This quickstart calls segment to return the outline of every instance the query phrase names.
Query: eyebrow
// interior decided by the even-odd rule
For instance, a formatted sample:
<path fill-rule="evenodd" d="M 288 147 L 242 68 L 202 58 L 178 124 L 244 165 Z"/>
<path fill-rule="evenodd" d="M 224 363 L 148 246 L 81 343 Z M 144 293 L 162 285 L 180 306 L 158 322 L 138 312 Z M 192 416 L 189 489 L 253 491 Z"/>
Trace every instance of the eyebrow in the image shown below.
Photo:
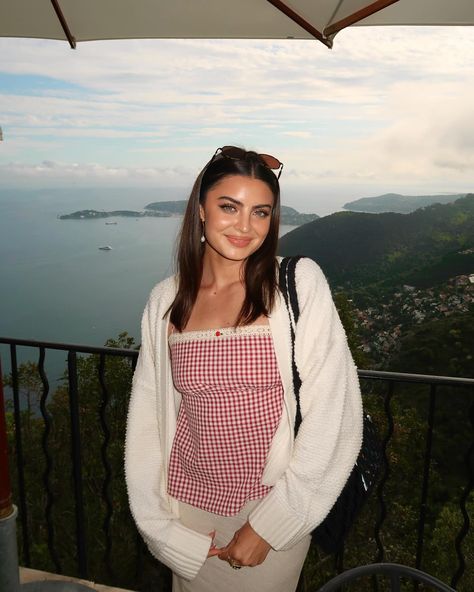
<path fill-rule="evenodd" d="M 217 199 L 220 200 L 227 200 L 237 205 L 243 206 L 244 204 L 238 200 L 228 196 L 221 196 Z M 268 208 L 272 209 L 272 204 L 262 204 L 258 205 L 254 205 L 252 209 Z"/>

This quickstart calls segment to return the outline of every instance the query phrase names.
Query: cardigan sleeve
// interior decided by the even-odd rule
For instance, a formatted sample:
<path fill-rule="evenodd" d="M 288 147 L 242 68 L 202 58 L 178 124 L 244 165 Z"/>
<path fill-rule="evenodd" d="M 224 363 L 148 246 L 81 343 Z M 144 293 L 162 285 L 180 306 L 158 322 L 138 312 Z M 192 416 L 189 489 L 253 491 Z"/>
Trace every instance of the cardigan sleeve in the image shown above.
<path fill-rule="evenodd" d="M 337 312 L 325 277 L 317 264 L 306 258 L 299 261 L 296 268 L 296 280 L 300 315 L 295 334 L 295 349 L 296 361 L 302 382 L 300 393 L 300 401 L 303 420 L 293 447 L 292 457 L 286 470 L 269 493 L 248 517 L 251 525 L 276 551 L 290 548 L 319 525 L 329 512 L 342 489 L 356 461 L 362 440 L 362 405 L 357 372 L 347 342 L 346 336 Z"/>
<path fill-rule="evenodd" d="M 152 554 L 176 573 L 186 579 L 193 579 L 206 559 L 211 543 L 210 537 L 185 527 L 171 510 L 167 497 L 165 471 L 160 436 L 160 423 L 158 419 L 164 405 L 158 399 L 155 366 L 158 349 L 154 341 L 154 324 L 159 321 L 153 297 L 151 297 L 144 312 L 142 320 L 142 343 L 132 385 L 132 392 L 128 409 L 125 449 L 125 472 L 130 508 L 138 529 Z"/>

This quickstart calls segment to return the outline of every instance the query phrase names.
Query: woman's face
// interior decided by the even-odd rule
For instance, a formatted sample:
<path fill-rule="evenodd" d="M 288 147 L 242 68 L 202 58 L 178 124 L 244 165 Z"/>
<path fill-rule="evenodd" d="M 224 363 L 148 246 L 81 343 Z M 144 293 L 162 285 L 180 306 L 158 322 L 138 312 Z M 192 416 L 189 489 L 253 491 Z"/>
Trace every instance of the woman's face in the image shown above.
<path fill-rule="evenodd" d="M 262 245 L 269 231 L 274 197 L 268 185 L 261 180 L 238 175 L 232 175 L 224 178 L 207 192 L 204 203 L 200 207 L 200 215 L 205 227 L 206 242 L 205 246 L 206 252 L 210 255 L 216 254 L 228 260 L 235 261 L 244 261 Z"/>

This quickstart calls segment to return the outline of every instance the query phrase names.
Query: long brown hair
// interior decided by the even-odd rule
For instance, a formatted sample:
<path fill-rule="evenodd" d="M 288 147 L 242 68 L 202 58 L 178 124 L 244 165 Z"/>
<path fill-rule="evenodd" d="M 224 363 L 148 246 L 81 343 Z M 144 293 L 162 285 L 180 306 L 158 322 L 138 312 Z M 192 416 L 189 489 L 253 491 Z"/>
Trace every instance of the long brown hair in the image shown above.
<path fill-rule="evenodd" d="M 280 189 L 277 177 L 264 163 L 257 153 L 249 151 L 240 159 L 230 158 L 220 154 L 215 155 L 204 168 L 196 179 L 189 198 L 182 225 L 177 254 L 178 290 L 170 309 L 170 321 L 178 331 L 182 331 L 189 320 L 201 283 L 203 268 L 204 245 L 201 241 L 202 229 L 199 206 L 204 203 L 208 191 L 224 178 L 228 176 L 242 176 L 260 180 L 266 183 L 273 195 L 274 200 L 271 215 L 269 231 L 264 241 L 257 251 L 251 254 L 244 264 L 245 298 L 236 321 L 236 326 L 250 324 L 262 315 L 268 316 L 273 308 L 278 283 L 277 276 L 278 267 L 276 261 L 280 215 Z"/>

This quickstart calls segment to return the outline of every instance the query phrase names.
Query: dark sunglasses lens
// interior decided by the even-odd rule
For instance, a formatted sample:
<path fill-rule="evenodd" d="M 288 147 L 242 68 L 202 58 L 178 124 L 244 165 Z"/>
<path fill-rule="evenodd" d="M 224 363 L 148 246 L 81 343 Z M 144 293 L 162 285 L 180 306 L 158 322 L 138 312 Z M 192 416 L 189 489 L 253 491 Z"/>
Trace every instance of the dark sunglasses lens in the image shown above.
<path fill-rule="evenodd" d="M 272 156 L 267 154 L 259 154 L 260 157 L 268 168 L 275 169 L 276 169 L 280 168 L 281 164 L 279 160 Z"/>
<path fill-rule="evenodd" d="M 242 159 L 246 156 L 246 151 L 238 147 L 232 146 L 225 146 L 221 148 L 221 150 L 222 154 L 227 157 L 235 159 Z"/>

